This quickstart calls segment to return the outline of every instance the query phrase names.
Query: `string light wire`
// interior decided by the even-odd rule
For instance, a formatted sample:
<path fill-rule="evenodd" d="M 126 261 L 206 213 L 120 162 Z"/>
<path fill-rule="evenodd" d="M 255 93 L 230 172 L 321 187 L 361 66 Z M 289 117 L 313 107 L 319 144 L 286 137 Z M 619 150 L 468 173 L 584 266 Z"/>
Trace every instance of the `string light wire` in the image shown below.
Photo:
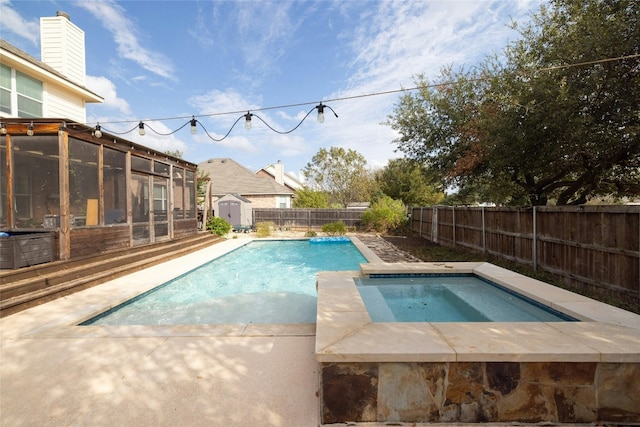
<path fill-rule="evenodd" d="M 130 120 L 96 123 L 96 130 L 103 130 L 115 135 L 122 135 L 127 134 L 139 128 L 143 123 L 148 129 L 161 136 L 169 136 L 179 131 L 189 124 L 193 125 L 194 120 L 202 127 L 208 137 L 213 140 L 219 142 L 228 137 L 238 122 L 247 116 L 256 117 L 271 130 L 279 134 L 287 134 L 297 130 L 315 108 L 320 112 L 324 108 L 328 108 L 338 117 L 334 110 L 322 102 L 339 102 L 398 93 L 404 93 L 426 88 L 439 87 L 455 84 L 457 80 L 449 81 L 419 86 L 404 88 L 326 99 L 310 110 L 295 127 L 287 131 L 280 131 L 274 128 L 258 115 L 250 112 L 244 113 L 246 110 L 231 111 L 198 115 L 170 117 L 145 120 Z M 242 114 L 233 124 L 227 133 L 221 139 L 214 138 L 197 118 L 213 117 L 233 114 Z M 569 64 L 553 66 L 536 69 L 532 69 L 530 73 L 560 70 L 629 59 L 640 58 L 640 53 L 635 54 Z M 149 120 L 161 122 L 170 120 L 188 120 L 182 125 L 173 131 L 166 133 L 159 132 L 148 125 Z M 250 110 L 254 112 L 298 107 L 317 104 L 317 101 L 313 101 L 258 108 Z M 112 131 L 105 128 L 103 124 L 120 124 L 137 123 L 130 129 L 123 132 Z M 489 77 L 477 77 L 468 81 L 486 81 Z"/>

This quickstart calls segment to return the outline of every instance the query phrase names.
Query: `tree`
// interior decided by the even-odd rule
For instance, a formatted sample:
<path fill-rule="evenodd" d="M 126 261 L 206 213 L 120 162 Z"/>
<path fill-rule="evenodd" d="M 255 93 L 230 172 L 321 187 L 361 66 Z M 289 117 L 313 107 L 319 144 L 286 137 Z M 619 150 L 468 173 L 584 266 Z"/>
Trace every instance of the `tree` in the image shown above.
<path fill-rule="evenodd" d="M 388 196 L 384 195 L 373 202 L 370 208 L 363 213 L 362 220 L 363 225 L 369 229 L 385 234 L 398 228 L 405 223 L 407 210 L 404 204 L 399 200 L 394 200 Z"/>
<path fill-rule="evenodd" d="M 345 208 L 350 202 L 369 201 L 372 193 L 373 181 L 366 167 L 366 161 L 364 157 L 354 150 L 337 147 L 332 147 L 328 150 L 321 148 L 301 172 L 309 184 L 309 188 L 315 191 L 325 191 L 329 196 L 330 204 L 337 204 Z"/>
<path fill-rule="evenodd" d="M 179 150 L 166 150 L 165 153 L 166 154 L 170 156 L 181 159 L 183 158 L 183 152 Z"/>
<path fill-rule="evenodd" d="M 293 202 L 293 208 L 329 208 L 329 198 L 327 193 L 322 191 L 316 191 L 312 190 L 305 186 L 304 188 L 297 190 Z"/>
<path fill-rule="evenodd" d="M 581 204 L 596 196 L 633 197 L 640 194 L 640 118 L 637 101 L 640 97 L 640 69 L 637 56 L 640 46 L 637 6 L 633 0 L 553 0 L 534 15 L 532 23 L 521 30 L 522 40 L 507 47 L 504 62 L 489 57 L 472 72 L 443 70 L 438 84 L 431 84 L 422 76 L 418 77 L 420 92 L 402 97 L 388 123 L 402 135 L 397 141 L 399 149 L 412 159 L 420 160 L 439 171 L 449 182 L 462 188 L 481 189 L 498 203 L 543 205 L 553 200 L 558 204 Z"/>
<path fill-rule="evenodd" d="M 438 204 L 444 199 L 444 194 L 442 190 L 442 184 L 433 184 L 437 179 L 420 163 L 413 160 L 404 158 L 405 159 L 391 159 L 385 168 L 376 171 L 375 178 L 382 192 L 393 199 L 400 200 L 406 205 L 413 206 L 424 206 Z"/>

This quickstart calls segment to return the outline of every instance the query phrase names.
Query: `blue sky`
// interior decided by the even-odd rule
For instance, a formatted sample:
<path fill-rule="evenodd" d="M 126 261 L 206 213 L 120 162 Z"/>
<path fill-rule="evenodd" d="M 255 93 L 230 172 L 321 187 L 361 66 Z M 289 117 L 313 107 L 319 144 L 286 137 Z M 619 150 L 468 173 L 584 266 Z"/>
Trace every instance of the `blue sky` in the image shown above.
<path fill-rule="evenodd" d="M 401 157 L 394 150 L 395 131 L 382 124 L 391 113 L 401 94 L 361 96 L 413 87 L 415 75 L 422 74 L 433 80 L 446 65 L 471 67 L 488 55 L 499 53 L 519 35 L 508 26 L 514 20 L 524 24 L 543 0 L 403 1 L 30 1 L 0 0 L 0 37 L 40 59 L 39 18 L 63 11 L 85 32 L 87 87 L 105 98 L 105 103 L 87 105 L 87 124 L 101 123 L 104 128 L 120 132 L 133 128 L 141 120 L 160 133 L 171 133 L 195 115 L 216 140 L 225 135 L 242 112 L 253 111 L 279 132 L 291 130 L 320 101 L 355 97 L 326 103 L 340 116 L 325 114 L 325 123 L 317 123 L 315 111 L 293 132 L 279 136 L 254 117 L 252 129 L 246 130 L 242 119 L 222 142 L 211 141 L 199 127 L 197 136 L 191 134 L 188 126 L 170 136 L 159 136 L 149 130 L 142 138 L 134 131 L 124 137 L 161 151 L 180 150 L 186 160 L 197 163 L 216 157 L 228 157 L 253 170 L 282 160 L 286 171 L 297 175 L 320 149 L 335 146 L 353 149 L 363 155 L 372 169 L 384 167 L 391 158 Z M 285 108 L 271 108 L 298 104 L 308 104 Z"/>

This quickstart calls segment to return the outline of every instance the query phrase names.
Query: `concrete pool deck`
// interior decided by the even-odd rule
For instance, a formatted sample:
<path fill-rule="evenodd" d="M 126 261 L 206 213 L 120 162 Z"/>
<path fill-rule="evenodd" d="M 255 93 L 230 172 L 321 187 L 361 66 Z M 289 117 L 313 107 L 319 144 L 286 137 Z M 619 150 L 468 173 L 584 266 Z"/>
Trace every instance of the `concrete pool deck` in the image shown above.
<path fill-rule="evenodd" d="M 196 253 L 0 319 L 0 426 L 97 426 L 106 425 L 129 426 L 259 426 L 302 427 L 319 425 L 319 368 L 315 353 L 315 327 L 308 325 L 205 325 L 101 327 L 77 327 L 77 323 L 195 267 L 216 254 L 221 254 L 247 242 L 243 239 L 232 239 Z"/>

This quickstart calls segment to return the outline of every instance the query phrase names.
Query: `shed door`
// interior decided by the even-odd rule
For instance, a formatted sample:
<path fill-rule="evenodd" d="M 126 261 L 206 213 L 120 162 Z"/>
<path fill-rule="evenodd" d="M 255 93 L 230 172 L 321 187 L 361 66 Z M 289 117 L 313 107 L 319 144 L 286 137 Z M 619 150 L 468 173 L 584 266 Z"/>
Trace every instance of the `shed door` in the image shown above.
<path fill-rule="evenodd" d="M 232 225 L 242 225 L 241 218 L 241 203 L 238 201 L 232 201 L 223 201 L 219 203 L 220 217 L 225 219 Z"/>

